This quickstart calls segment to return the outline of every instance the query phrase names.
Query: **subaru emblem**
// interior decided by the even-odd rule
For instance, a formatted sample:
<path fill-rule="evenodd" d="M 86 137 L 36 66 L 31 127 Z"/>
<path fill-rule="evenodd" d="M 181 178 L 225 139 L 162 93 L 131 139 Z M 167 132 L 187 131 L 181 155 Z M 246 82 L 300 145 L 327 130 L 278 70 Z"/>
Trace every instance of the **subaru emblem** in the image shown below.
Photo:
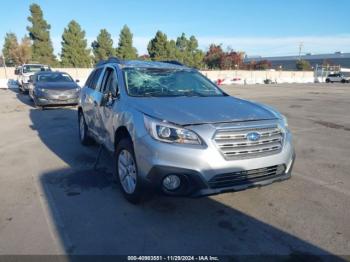
<path fill-rule="evenodd" d="M 247 134 L 246 137 L 248 141 L 252 141 L 254 142 L 259 140 L 261 136 L 259 133 L 255 132 L 251 132 Z"/>

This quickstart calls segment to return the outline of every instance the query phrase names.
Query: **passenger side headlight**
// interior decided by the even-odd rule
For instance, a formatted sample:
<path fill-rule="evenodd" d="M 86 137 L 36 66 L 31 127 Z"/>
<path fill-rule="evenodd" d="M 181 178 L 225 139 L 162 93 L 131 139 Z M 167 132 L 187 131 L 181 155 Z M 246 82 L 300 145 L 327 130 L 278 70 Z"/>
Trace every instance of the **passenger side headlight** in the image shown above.
<path fill-rule="evenodd" d="M 202 144 L 201 139 L 194 132 L 184 128 L 162 121 L 154 119 L 145 115 L 144 116 L 144 120 L 145 126 L 148 131 L 153 138 L 160 141 L 169 143 L 190 144 L 194 144 L 198 145 Z"/>

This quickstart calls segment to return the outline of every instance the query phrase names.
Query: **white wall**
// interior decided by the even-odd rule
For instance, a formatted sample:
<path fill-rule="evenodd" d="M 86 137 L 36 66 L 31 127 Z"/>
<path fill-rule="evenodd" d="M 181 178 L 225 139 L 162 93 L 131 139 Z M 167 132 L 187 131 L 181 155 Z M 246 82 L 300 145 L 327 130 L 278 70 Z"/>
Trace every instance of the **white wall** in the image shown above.
<path fill-rule="evenodd" d="M 227 84 L 233 83 L 232 79 L 236 78 L 241 80 L 234 82 L 242 84 L 255 84 L 257 83 L 262 84 L 265 79 L 270 79 L 275 82 L 280 83 L 308 83 L 314 82 L 314 72 L 310 71 L 257 71 L 235 70 L 213 70 L 209 71 L 200 71 L 210 79 L 215 82 L 220 79 L 225 81 L 223 82 Z M 71 75 L 75 79 L 80 80 L 80 84 L 83 85 L 93 68 L 55 68 L 52 70 L 56 70 L 66 72 Z M 8 83 L 9 80 L 15 80 L 18 78 L 14 73 L 15 68 L 11 67 L 6 68 L 0 67 L 0 88 L 8 88 L 9 86 L 13 86 L 13 82 Z"/>

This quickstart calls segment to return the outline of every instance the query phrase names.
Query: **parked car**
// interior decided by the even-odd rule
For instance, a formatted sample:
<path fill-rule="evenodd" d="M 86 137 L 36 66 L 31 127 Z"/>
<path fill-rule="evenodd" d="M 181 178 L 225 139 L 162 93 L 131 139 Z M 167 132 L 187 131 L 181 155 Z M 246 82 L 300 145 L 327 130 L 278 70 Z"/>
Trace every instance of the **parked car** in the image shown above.
<path fill-rule="evenodd" d="M 17 81 L 19 85 L 19 88 L 21 92 L 26 92 L 28 91 L 29 83 L 30 76 L 33 75 L 38 72 L 49 71 L 51 71 L 51 69 L 48 65 L 38 64 L 23 64 L 23 65 L 16 68 L 15 71 L 15 75 L 17 75 Z"/>
<path fill-rule="evenodd" d="M 115 155 L 116 176 L 120 182 L 123 193 L 130 202 L 137 203 L 142 197 L 144 188 L 159 189 L 167 194 L 174 195 L 201 196 L 241 190 L 252 187 L 265 185 L 290 178 L 295 156 L 291 134 L 285 117 L 269 106 L 229 96 L 197 70 L 171 63 L 138 61 L 122 61 L 112 58 L 98 64 L 90 75 L 81 91 L 78 109 L 79 137 L 82 144 L 87 145 L 94 139 Z"/>
<path fill-rule="evenodd" d="M 335 73 L 333 74 L 329 74 L 326 79 L 326 82 L 329 83 L 338 82 L 345 83 L 349 83 L 350 81 L 350 76 L 345 76 L 344 74 L 340 73 Z"/>
<path fill-rule="evenodd" d="M 63 105 L 77 105 L 79 101 L 80 86 L 75 82 L 69 74 L 62 72 L 40 72 L 31 76 L 29 82 L 29 94 L 32 99 L 37 107 L 41 107 Z"/>

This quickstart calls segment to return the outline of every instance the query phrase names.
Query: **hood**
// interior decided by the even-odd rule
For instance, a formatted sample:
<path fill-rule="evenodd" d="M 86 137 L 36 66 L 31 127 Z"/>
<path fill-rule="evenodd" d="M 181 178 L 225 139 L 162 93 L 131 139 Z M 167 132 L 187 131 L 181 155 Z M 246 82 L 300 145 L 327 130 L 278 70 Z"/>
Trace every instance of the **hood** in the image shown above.
<path fill-rule="evenodd" d="M 36 87 L 41 88 L 53 90 L 69 90 L 74 89 L 80 87 L 74 82 L 37 82 L 36 85 Z"/>
<path fill-rule="evenodd" d="M 28 77 L 35 74 L 35 72 L 29 72 L 27 73 L 23 73 L 22 76 L 27 77 Z"/>
<path fill-rule="evenodd" d="M 211 123 L 230 122 L 256 120 L 276 119 L 277 117 L 274 112 L 258 104 L 248 101 L 228 96 L 223 97 L 175 97 L 167 98 L 163 97 L 159 98 L 152 97 L 142 98 L 138 98 L 132 97 L 130 102 L 133 107 L 142 112 L 148 115 L 159 119 L 164 120 L 181 125 L 185 125 Z"/>

